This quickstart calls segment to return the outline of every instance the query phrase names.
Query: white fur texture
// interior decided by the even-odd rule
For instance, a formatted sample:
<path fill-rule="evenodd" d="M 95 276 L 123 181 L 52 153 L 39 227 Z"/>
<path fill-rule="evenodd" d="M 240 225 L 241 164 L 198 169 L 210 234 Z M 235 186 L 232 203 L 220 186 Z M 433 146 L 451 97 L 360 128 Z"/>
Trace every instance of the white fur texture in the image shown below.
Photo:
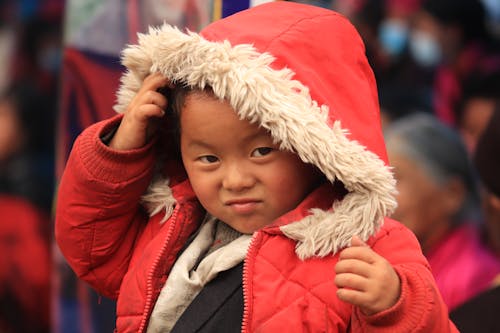
<path fill-rule="evenodd" d="M 151 28 L 148 34 L 139 34 L 139 44 L 127 47 L 123 53 L 123 64 L 129 69 L 122 78 L 115 111 L 123 112 L 138 90 L 143 80 L 149 73 L 160 72 L 174 82 L 180 82 L 203 89 L 207 85 L 211 86 L 216 96 L 227 100 L 241 118 L 257 123 L 268 130 L 282 149 L 294 152 L 305 162 L 316 165 L 332 183 L 338 178 L 349 192 L 343 200 L 335 203 L 332 212 L 315 211 L 311 216 L 281 228 L 285 235 L 297 241 L 297 255 L 303 259 L 313 256 L 325 256 L 349 245 L 352 236 L 357 235 L 364 240 L 375 234 L 383 222 L 384 217 L 390 215 L 395 208 L 395 181 L 389 169 L 380 158 L 355 141 L 348 138 L 348 134 L 337 120 L 331 129 L 326 122 L 328 108 L 311 99 L 308 88 L 293 78 L 294 73 L 290 69 L 274 70 L 270 66 L 274 59 L 270 54 L 257 52 L 251 45 L 241 45 L 231 46 L 229 42 L 211 42 L 192 32 L 184 33 L 166 24 L 159 28 Z M 165 208 L 167 217 L 175 203 L 164 179 L 152 184 L 144 199 L 153 214 Z"/>

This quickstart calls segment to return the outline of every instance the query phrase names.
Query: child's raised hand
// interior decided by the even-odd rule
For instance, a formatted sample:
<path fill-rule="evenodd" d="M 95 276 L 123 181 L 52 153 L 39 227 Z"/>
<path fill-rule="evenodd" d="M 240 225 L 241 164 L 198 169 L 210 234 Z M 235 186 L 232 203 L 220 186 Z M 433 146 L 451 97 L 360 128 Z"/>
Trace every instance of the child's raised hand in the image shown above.
<path fill-rule="evenodd" d="M 164 114 L 164 110 L 168 102 L 165 96 L 158 91 L 159 88 L 169 84 L 169 80 L 157 72 L 146 77 L 140 89 L 129 105 L 115 134 L 109 144 L 109 147 L 120 150 L 127 150 L 139 148 L 145 145 L 147 141 L 151 136 L 155 126 L 151 126 L 151 118 L 161 118 Z"/>
<path fill-rule="evenodd" d="M 398 300 L 400 295 L 400 282 L 399 277 L 391 265 L 386 259 L 379 255 L 358 237 L 354 236 L 351 242 L 351 246 L 341 251 L 338 262 L 335 267 L 336 276 L 335 283 L 338 287 L 337 296 L 342 300 L 360 308 L 363 313 L 367 315 L 371 315 L 389 308 L 395 304 Z"/>

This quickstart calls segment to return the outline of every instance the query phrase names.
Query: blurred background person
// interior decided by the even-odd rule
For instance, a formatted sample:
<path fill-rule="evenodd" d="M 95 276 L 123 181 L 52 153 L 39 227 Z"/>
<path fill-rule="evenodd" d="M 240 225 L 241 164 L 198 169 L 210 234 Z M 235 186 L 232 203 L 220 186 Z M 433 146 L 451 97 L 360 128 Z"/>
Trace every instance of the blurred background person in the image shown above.
<path fill-rule="evenodd" d="M 500 104 L 500 69 L 496 71 L 481 72 L 479 71 L 472 73 L 463 84 L 463 92 L 456 109 L 457 121 L 457 127 L 467 147 L 469 154 L 473 155 L 478 140 L 488 123 L 494 112 L 495 106 Z"/>
<path fill-rule="evenodd" d="M 478 142 L 474 156 L 474 164 L 478 172 L 481 181 L 482 197 L 482 205 L 485 223 L 485 238 L 487 243 L 500 260 L 500 103 L 498 103 L 485 131 L 482 134 Z"/>
<path fill-rule="evenodd" d="M 366 45 L 368 59 L 373 68 L 379 88 L 379 94 L 384 120 L 390 121 L 415 111 L 427 111 L 433 113 L 444 123 L 457 127 L 457 105 L 460 101 L 464 84 L 470 75 L 479 72 L 486 73 L 500 70 L 500 35 L 495 27 L 500 26 L 500 2 L 487 0 L 374 0 L 367 1 L 337 0 L 332 2 L 332 8 L 338 10 L 349 17 L 358 29 Z"/>
<path fill-rule="evenodd" d="M 471 74 L 477 71 L 486 72 L 500 68 L 499 45 L 498 41 L 487 27 L 487 13 L 484 4 L 479 0 L 424 0 L 419 11 L 414 15 L 409 42 L 409 50 L 412 57 L 422 68 L 434 70 L 432 85 L 432 100 L 434 112 L 441 121 L 452 126 L 456 125 L 455 107 L 461 96 L 463 84 Z"/>
<path fill-rule="evenodd" d="M 482 244 L 478 227 L 479 215 L 479 199 L 473 170 L 464 145 L 458 133 L 429 114 L 415 113 L 392 123 L 384 130 L 390 163 L 394 168 L 399 193 L 397 197 L 398 205 L 393 217 L 403 223 L 415 233 L 429 262 L 441 293 L 450 310 L 456 307 L 475 295 L 487 289 L 496 275 L 500 272 L 500 261 Z"/>
<path fill-rule="evenodd" d="M 500 104 L 498 104 L 486 128 L 479 138 L 474 157 L 474 164 L 478 172 L 482 187 L 482 199 L 485 224 L 485 237 L 489 246 L 494 250 L 500 259 L 500 156 L 498 152 L 500 151 Z M 450 317 L 462 333 L 489 332 L 493 333 L 500 331 L 500 322 L 498 319 L 498 310 L 500 307 L 500 275 L 497 275 L 492 288 L 478 295 L 450 313 Z"/>
<path fill-rule="evenodd" d="M 50 324 L 51 270 L 50 239 L 51 229 L 50 210 L 53 186 L 52 167 L 39 152 L 44 140 L 44 121 L 40 121 L 37 116 L 47 117 L 50 111 L 44 109 L 44 96 L 38 93 L 30 86 L 23 84 L 17 84 L 7 90 L 0 98 L 0 259 L 0 332 L 49 332 Z"/>
<path fill-rule="evenodd" d="M 433 67 L 422 66 L 412 55 L 410 45 L 413 39 L 413 21 L 421 7 L 422 0 L 385 0 L 381 2 L 384 7 L 384 14 L 377 28 L 377 42 L 373 56 L 374 69 L 379 87 L 379 97 L 382 113 L 385 117 L 386 123 L 416 111 L 432 110 L 433 89 L 432 84 L 435 72 Z"/>
<path fill-rule="evenodd" d="M 411 35 L 413 18 L 420 9 L 422 0 L 380 0 L 364 1 L 338 0 L 333 2 L 332 8 L 348 16 L 359 31 L 365 43 L 367 56 L 377 79 L 379 98 L 381 105 L 381 113 L 383 125 L 391 121 L 416 110 L 432 110 L 432 82 L 434 75 L 434 69 L 421 66 L 413 59 L 409 51 L 409 42 Z"/>
<path fill-rule="evenodd" d="M 54 138 L 61 45 L 62 0 L 23 1 L 0 1 L 0 59 L 2 67 L 0 74 L 0 259 L 0 333 L 42 333 L 51 332 L 51 313 L 52 271 L 51 248 L 52 221 L 50 217 L 54 190 Z"/>
<path fill-rule="evenodd" d="M 48 214 L 51 210 L 53 193 L 53 163 L 50 152 L 53 144 L 53 138 L 54 109 L 45 95 L 36 89 L 38 88 L 31 83 L 19 82 L 14 84 L 0 96 L 0 193 L 8 194 L 24 198 Z"/>

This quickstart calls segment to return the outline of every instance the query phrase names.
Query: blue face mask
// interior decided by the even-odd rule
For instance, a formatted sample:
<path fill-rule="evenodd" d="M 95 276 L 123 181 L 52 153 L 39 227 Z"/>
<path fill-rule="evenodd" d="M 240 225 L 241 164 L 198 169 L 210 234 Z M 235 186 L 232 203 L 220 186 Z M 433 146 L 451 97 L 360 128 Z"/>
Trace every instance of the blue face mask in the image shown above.
<path fill-rule="evenodd" d="M 488 28 L 495 37 L 500 38 L 500 0 L 482 0 L 482 2 L 486 10 L 485 10 L 487 17 L 487 22 Z"/>
<path fill-rule="evenodd" d="M 442 57 L 442 53 L 441 48 L 438 42 L 435 37 L 427 33 L 419 31 L 413 31 L 410 37 L 409 43 L 409 47 L 410 53 L 415 61 L 420 65 L 424 67 L 434 67 L 438 65 L 441 61 Z"/>
<path fill-rule="evenodd" d="M 500 1 L 496 0 L 482 0 L 483 5 L 486 7 L 486 11 L 487 15 L 491 17 L 491 19 L 495 21 L 500 22 Z"/>
<path fill-rule="evenodd" d="M 378 33 L 378 37 L 381 44 L 383 48 L 389 55 L 394 56 L 401 54 L 405 47 L 407 43 L 408 37 L 408 27 L 403 21 L 399 20 L 392 19 L 388 19 L 383 21 L 380 25 Z"/>

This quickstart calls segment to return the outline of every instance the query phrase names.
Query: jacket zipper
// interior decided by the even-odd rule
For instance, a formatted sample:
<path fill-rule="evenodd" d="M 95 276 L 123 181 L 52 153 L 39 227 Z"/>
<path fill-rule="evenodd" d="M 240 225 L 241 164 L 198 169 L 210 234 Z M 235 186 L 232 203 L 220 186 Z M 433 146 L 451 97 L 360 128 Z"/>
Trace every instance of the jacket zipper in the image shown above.
<path fill-rule="evenodd" d="M 153 279 L 153 275 L 161 259 L 164 254 L 169 243 L 172 237 L 176 224 L 178 210 L 177 206 L 172 213 L 172 216 L 170 217 L 171 223 L 161 250 L 158 255 L 155 259 L 151 268 L 148 274 L 146 282 L 147 290 L 145 306 L 143 312 L 143 316 L 139 328 L 138 333 L 143 333 L 144 332 L 149 315 L 148 316 L 152 303 L 153 285 L 152 281 Z"/>
<path fill-rule="evenodd" d="M 258 237 L 260 239 L 260 232 L 256 232 L 253 236 L 250 242 L 247 254 L 244 260 L 242 281 L 243 289 L 244 306 L 241 333 L 249 332 L 249 320 L 251 315 L 251 311 L 249 303 L 251 291 L 249 290 L 250 286 L 249 276 L 249 269 L 250 261 L 253 261 L 257 247 L 255 245 Z"/>

